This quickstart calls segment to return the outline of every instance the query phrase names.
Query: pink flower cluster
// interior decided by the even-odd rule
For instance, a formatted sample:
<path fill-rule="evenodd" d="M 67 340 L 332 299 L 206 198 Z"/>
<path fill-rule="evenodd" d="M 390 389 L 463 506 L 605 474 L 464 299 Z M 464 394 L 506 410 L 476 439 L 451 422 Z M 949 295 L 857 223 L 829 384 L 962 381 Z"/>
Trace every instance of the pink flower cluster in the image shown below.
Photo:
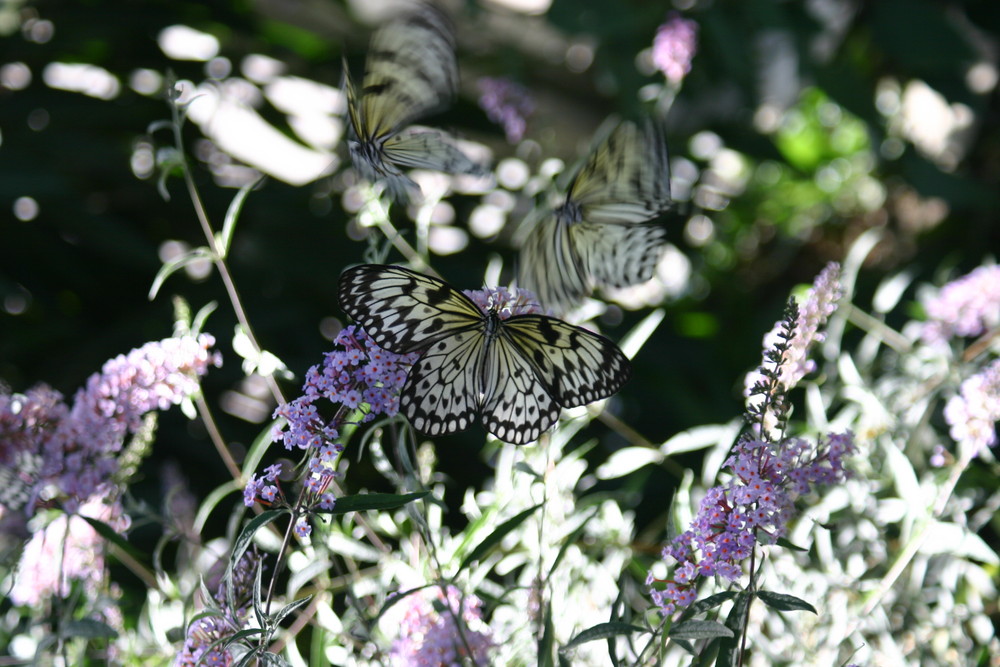
<path fill-rule="evenodd" d="M 127 436 L 139 430 L 145 413 L 178 404 L 198 390 L 198 377 L 205 374 L 209 366 L 222 364 L 219 355 L 209 350 L 215 342 L 212 336 L 203 334 L 198 337 L 171 338 L 151 343 L 106 362 L 100 372 L 93 374 L 75 395 L 72 407 L 67 407 L 61 394 L 43 385 L 30 389 L 24 395 L 0 393 L 0 464 L 9 466 L 29 460 L 37 462 L 28 494 L 30 515 L 36 500 L 58 501 L 71 514 L 94 495 L 107 495 L 118 467 L 118 454 Z"/>
<path fill-rule="evenodd" d="M 697 50 L 698 24 L 694 21 L 682 17 L 674 12 L 667 22 L 659 26 L 652 45 L 652 62 L 665 76 L 669 81 L 675 84 L 680 83 L 690 71 L 693 58 Z"/>
<path fill-rule="evenodd" d="M 808 374 L 815 370 L 817 364 L 807 356 L 813 346 L 825 340 L 825 334 L 821 329 L 835 310 L 843 292 L 840 280 L 840 265 L 831 261 L 817 276 L 812 287 L 800 305 L 793 337 L 788 342 L 788 348 L 775 370 L 778 374 L 780 389 L 785 392 L 791 390 Z M 759 369 L 748 374 L 745 380 L 745 394 L 748 398 L 748 404 L 755 404 L 764 400 L 762 396 L 751 392 L 754 386 L 765 378 Z M 764 350 L 773 349 L 779 341 L 779 335 L 784 321 L 779 321 L 763 340 Z"/>
<path fill-rule="evenodd" d="M 1000 417 L 1000 360 L 995 360 L 982 371 L 968 378 L 962 383 L 958 394 L 949 399 L 944 410 L 944 417 L 950 427 L 950 434 L 955 441 L 970 447 L 970 456 L 984 448 L 993 445 L 997 442 L 996 424 Z"/>
<path fill-rule="evenodd" d="M 979 267 L 968 274 L 946 284 L 934 295 L 922 301 L 928 319 L 921 332 L 921 337 L 928 343 L 944 343 L 954 337 L 969 337 L 978 336 L 1000 325 L 1000 265 L 989 265 Z"/>
<path fill-rule="evenodd" d="M 494 646 L 490 630 L 482 618 L 481 601 L 474 595 L 463 596 L 455 586 L 447 586 L 447 594 L 439 587 L 435 586 L 408 595 L 392 609 L 394 619 L 398 618 L 399 634 L 392 644 L 390 658 L 392 667 L 441 667 L 450 665 L 469 664 L 490 665 L 489 655 Z M 457 625 L 456 619 L 460 619 L 462 629 Z"/>

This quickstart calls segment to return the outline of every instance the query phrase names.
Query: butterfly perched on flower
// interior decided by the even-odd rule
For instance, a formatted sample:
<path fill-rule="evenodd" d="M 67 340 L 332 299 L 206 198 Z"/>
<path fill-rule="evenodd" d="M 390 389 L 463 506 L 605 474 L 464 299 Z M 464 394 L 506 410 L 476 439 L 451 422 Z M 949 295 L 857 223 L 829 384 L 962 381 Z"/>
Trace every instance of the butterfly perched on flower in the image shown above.
<path fill-rule="evenodd" d="M 485 308 L 441 280 L 400 267 L 384 265 L 360 265 L 344 271 L 339 282 L 340 305 L 382 348 L 398 354 L 421 353 L 411 368 L 400 394 L 400 409 L 418 431 L 433 436 L 466 430 L 477 417 L 486 429 L 500 440 L 518 445 L 534 441 L 556 421 L 562 407 L 581 406 L 607 397 L 618 391 L 631 375 L 631 364 L 614 343 L 597 334 L 544 315 L 523 312 L 531 299 L 508 299 L 502 289 L 481 295 Z"/>
<path fill-rule="evenodd" d="M 655 223 L 641 224 L 665 212 L 671 205 L 668 155 L 661 128 L 648 119 L 642 126 L 630 121 L 620 122 L 592 151 L 584 165 L 571 181 L 564 203 L 554 210 L 543 212 L 522 245 L 519 260 L 519 284 L 535 292 L 543 305 L 557 312 L 568 311 L 595 287 L 626 287 L 644 282 L 652 278 L 665 243 L 666 229 Z"/>
<path fill-rule="evenodd" d="M 344 60 L 344 80 L 350 124 L 349 148 L 355 168 L 367 181 L 384 181 L 391 198 L 404 203 L 420 188 L 401 170 L 406 167 L 431 169 L 453 173 L 485 174 L 485 170 L 459 150 L 452 138 L 444 132 L 428 128 L 406 127 L 411 121 L 446 106 L 457 94 L 458 74 L 452 30 L 447 17 L 430 5 L 420 5 L 416 11 L 388 23 L 377 30 L 372 37 L 366 63 L 366 69 L 359 96 Z"/>

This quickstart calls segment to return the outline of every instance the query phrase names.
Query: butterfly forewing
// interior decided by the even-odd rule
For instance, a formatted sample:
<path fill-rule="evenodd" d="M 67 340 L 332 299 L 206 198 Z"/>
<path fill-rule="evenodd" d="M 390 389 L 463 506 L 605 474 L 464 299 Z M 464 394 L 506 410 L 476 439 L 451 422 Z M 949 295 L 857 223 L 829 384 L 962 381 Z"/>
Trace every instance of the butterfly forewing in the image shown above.
<path fill-rule="evenodd" d="M 568 193 L 567 202 L 578 207 L 584 220 L 600 223 L 636 223 L 646 221 L 666 211 L 671 203 L 669 183 L 669 162 L 662 130 L 648 119 L 641 128 L 633 122 L 622 122 L 590 155 L 587 162 L 573 181 Z"/>
<path fill-rule="evenodd" d="M 340 280 L 339 295 L 341 307 L 371 335 L 379 346 L 399 354 L 425 349 L 438 340 L 461 331 L 481 327 L 483 313 L 470 299 L 441 281 L 400 267 L 377 265 L 362 265 L 345 270 Z"/>
<path fill-rule="evenodd" d="M 347 98 L 352 138 L 349 143 L 352 162 L 363 179 L 383 182 L 393 200 L 405 203 L 420 191 L 418 185 L 402 171 L 402 167 L 421 167 L 457 173 L 483 174 L 485 170 L 462 153 L 445 133 L 404 128 L 412 121 L 447 105 L 457 93 L 458 77 L 452 29 L 448 19 L 438 10 L 428 5 L 420 5 L 417 11 L 388 23 L 377 30 L 372 38 L 361 89 L 356 88 L 345 66 L 344 85 Z"/>
<path fill-rule="evenodd" d="M 631 376 L 631 364 L 616 345 L 602 336 L 554 318 L 538 315 L 520 315 L 505 321 L 505 332 L 524 357 L 532 363 L 538 377 L 555 400 L 564 407 L 575 407 L 609 397 L 620 389 Z"/>
<path fill-rule="evenodd" d="M 389 23 L 377 30 L 373 36 L 368 55 L 362 89 L 361 108 L 368 134 L 366 139 L 379 139 L 397 131 L 411 120 L 425 115 L 449 103 L 456 93 L 458 81 L 457 63 L 454 51 L 454 39 L 449 21 L 440 11 L 428 5 L 422 5 L 417 12 Z"/>
<path fill-rule="evenodd" d="M 560 222 L 553 213 L 539 219 L 523 243 L 519 259 L 519 284 L 534 292 L 543 306 L 559 311 L 567 310 L 589 292 L 590 286 L 584 265 L 577 253 L 577 244 L 571 236 L 570 226 Z"/>

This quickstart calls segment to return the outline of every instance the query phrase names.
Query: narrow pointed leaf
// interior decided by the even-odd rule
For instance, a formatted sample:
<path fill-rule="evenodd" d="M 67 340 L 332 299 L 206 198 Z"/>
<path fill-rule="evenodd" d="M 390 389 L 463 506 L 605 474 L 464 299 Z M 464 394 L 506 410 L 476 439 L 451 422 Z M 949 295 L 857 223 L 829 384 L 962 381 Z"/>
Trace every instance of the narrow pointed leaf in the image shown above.
<path fill-rule="evenodd" d="M 158 271 L 148 294 L 148 299 L 151 301 L 155 299 L 161 287 L 168 277 L 185 266 L 193 262 L 206 260 L 213 261 L 215 258 L 211 251 L 206 247 L 198 247 L 187 252 L 179 257 L 164 264 Z"/>
<path fill-rule="evenodd" d="M 786 594 L 777 593 L 766 591 L 758 591 L 757 596 L 760 600 L 770 607 L 780 611 L 796 611 L 803 610 L 818 614 L 817 610 L 809 603 L 797 597 Z"/>
<path fill-rule="evenodd" d="M 93 619 L 81 619 L 69 621 L 61 625 L 60 629 L 62 637 L 66 638 L 75 637 L 90 639 L 112 639 L 118 637 L 118 632 L 107 624 Z"/>
<path fill-rule="evenodd" d="M 732 637 L 734 632 L 722 624 L 714 621 L 698 620 L 690 620 L 674 625 L 669 634 L 672 639 L 689 639 L 694 640 L 705 639 L 713 637 Z"/>
<path fill-rule="evenodd" d="M 641 627 L 626 623 L 618 622 L 605 622 L 582 631 L 576 635 L 563 647 L 559 650 L 565 651 L 584 643 L 637 632 L 647 632 L 647 630 Z"/>
<path fill-rule="evenodd" d="M 698 614 L 718 606 L 729 600 L 733 599 L 737 595 L 733 590 L 715 594 L 695 602 L 685 610 L 678 620 L 678 622 L 682 622 Z"/>
<path fill-rule="evenodd" d="M 406 494 L 391 494 L 381 493 L 359 494 L 337 498 L 333 509 L 328 511 L 319 510 L 318 513 L 341 514 L 349 512 L 355 512 L 375 510 L 386 510 L 398 508 L 408 503 L 421 499 L 430 494 L 429 490 Z"/>
<path fill-rule="evenodd" d="M 505 536 L 523 523 L 534 512 L 542 505 L 540 503 L 523 511 L 501 524 L 466 556 L 461 563 L 459 570 L 463 570 L 473 562 L 479 560 L 499 544 Z"/>
<path fill-rule="evenodd" d="M 243 186 L 234 197 L 227 210 L 224 220 L 222 231 L 216 238 L 218 249 L 223 259 L 227 256 L 238 219 L 243 206 L 249 193 L 263 180 L 263 175 L 261 177 Z"/>
<path fill-rule="evenodd" d="M 138 561 L 144 562 L 144 554 L 133 546 L 127 542 L 125 538 L 105 522 L 90 517 L 80 516 L 84 520 L 104 539 L 113 544 L 127 554 Z"/>

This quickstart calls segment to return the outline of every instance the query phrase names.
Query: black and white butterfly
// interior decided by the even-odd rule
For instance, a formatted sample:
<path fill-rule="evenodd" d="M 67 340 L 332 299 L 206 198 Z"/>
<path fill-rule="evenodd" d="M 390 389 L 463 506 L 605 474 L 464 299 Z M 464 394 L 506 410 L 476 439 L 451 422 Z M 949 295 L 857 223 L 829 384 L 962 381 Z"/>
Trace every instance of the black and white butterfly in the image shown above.
<path fill-rule="evenodd" d="M 372 36 L 359 96 L 344 60 L 344 78 L 350 124 L 349 148 L 354 166 L 363 178 L 373 182 L 383 181 L 390 196 L 396 201 L 407 202 L 420 188 L 403 172 L 403 168 L 424 168 L 453 173 L 484 174 L 485 169 L 465 155 L 447 133 L 428 128 L 407 127 L 412 121 L 448 105 L 457 94 L 458 74 L 452 29 L 447 17 L 430 5 L 419 5 L 417 10 L 382 26 Z"/>
<path fill-rule="evenodd" d="M 564 203 L 556 209 L 542 213 L 521 248 L 519 260 L 519 284 L 535 292 L 543 305 L 556 312 L 567 312 L 596 287 L 626 287 L 644 282 L 652 278 L 665 244 L 666 230 L 657 223 L 641 224 L 663 214 L 671 205 L 668 155 L 661 128 L 648 119 L 641 127 L 630 121 L 620 122 L 591 152 L 586 162 L 570 183 Z"/>
<path fill-rule="evenodd" d="M 392 265 L 363 265 L 347 269 L 340 278 L 339 295 L 341 307 L 383 348 L 398 354 L 420 353 L 401 390 L 400 409 L 418 432 L 433 436 L 466 430 L 478 416 L 485 429 L 503 441 L 521 445 L 535 440 L 557 420 L 562 407 L 581 406 L 613 395 L 631 377 L 631 363 L 614 343 L 599 335 L 548 316 L 533 314 L 514 314 L 505 318 L 501 303 L 482 309 L 472 299 L 438 279 Z"/>
<path fill-rule="evenodd" d="M 42 460 L 40 456 L 23 450 L 18 450 L 9 464 L 0 464 L 0 505 L 9 510 L 20 510 L 35 494 Z"/>

